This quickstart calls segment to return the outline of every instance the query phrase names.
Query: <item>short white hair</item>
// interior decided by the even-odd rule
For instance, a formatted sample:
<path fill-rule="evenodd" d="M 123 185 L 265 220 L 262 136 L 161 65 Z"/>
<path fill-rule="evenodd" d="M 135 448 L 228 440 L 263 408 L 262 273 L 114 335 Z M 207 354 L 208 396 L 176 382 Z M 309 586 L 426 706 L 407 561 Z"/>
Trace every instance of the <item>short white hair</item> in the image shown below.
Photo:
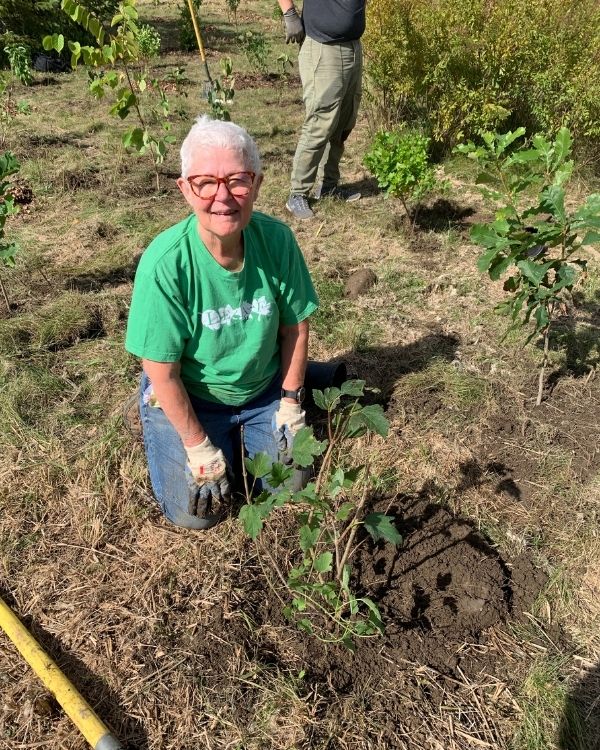
<path fill-rule="evenodd" d="M 257 174 L 261 174 L 261 162 L 258 148 L 254 140 L 243 127 L 233 123 L 213 119 L 205 115 L 201 115 L 195 121 L 183 142 L 180 150 L 181 160 L 181 175 L 186 179 L 189 175 L 190 166 L 197 151 L 207 151 L 212 148 L 223 148 L 232 150 L 240 155 L 246 168 Z"/>

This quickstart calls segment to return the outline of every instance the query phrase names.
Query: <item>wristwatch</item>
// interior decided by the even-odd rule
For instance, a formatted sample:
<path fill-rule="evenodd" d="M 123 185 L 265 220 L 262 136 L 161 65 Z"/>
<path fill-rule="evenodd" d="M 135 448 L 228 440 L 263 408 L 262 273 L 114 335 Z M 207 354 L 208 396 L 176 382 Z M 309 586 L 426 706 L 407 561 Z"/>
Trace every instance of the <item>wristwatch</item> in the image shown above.
<path fill-rule="evenodd" d="M 289 390 L 281 389 L 281 394 L 280 398 L 287 398 L 294 399 L 300 405 L 304 399 L 305 395 L 305 388 L 302 386 L 295 390 Z"/>

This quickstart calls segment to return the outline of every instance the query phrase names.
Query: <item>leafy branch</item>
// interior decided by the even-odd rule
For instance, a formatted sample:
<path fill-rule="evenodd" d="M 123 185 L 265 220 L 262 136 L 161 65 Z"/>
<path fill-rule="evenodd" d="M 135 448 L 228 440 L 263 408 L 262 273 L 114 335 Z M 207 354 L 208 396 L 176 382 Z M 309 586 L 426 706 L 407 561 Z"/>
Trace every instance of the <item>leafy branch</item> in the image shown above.
<path fill-rule="evenodd" d="M 0 158 L 0 263 L 7 267 L 15 267 L 15 257 L 18 251 L 18 247 L 16 243 L 6 241 L 4 228 L 8 217 L 16 214 L 19 210 L 10 189 L 10 182 L 6 179 L 19 171 L 20 165 L 13 153 L 7 150 Z M 0 278 L 0 289 L 8 311 L 10 312 L 10 303 L 2 280 Z"/>
<path fill-rule="evenodd" d="M 353 637 L 372 636 L 384 631 L 378 608 L 370 598 L 356 595 L 351 586 L 351 561 L 360 545 L 356 537 L 361 527 L 374 539 L 400 544 L 402 540 L 394 524 L 394 518 L 381 513 L 364 514 L 371 488 L 369 466 L 343 466 L 348 450 L 348 441 L 370 433 L 387 436 L 388 424 L 380 405 L 361 405 L 359 399 L 364 393 L 364 380 L 346 381 L 341 387 L 313 391 L 314 403 L 326 413 L 328 439 L 317 441 L 311 427 L 302 428 L 295 437 L 292 450 L 292 466 L 272 461 L 263 453 L 245 461 L 245 470 L 269 486 L 253 498 L 253 487 L 247 487 L 247 504 L 242 507 L 239 517 L 246 533 L 256 541 L 273 511 L 285 505 L 294 509 L 297 532 L 297 544 L 286 576 L 275 567 L 275 574 L 285 586 L 289 601 L 284 608 L 286 616 L 304 630 L 327 642 L 340 642 L 353 649 Z M 316 478 L 300 491 L 293 488 L 293 471 L 311 466 L 319 456 L 322 460 Z"/>
<path fill-rule="evenodd" d="M 103 98 L 107 92 L 112 92 L 115 101 L 110 110 L 111 114 L 124 121 L 133 110 L 140 125 L 125 132 L 122 138 L 124 146 L 142 155 L 148 153 L 151 157 L 156 179 L 156 189 L 160 191 L 160 181 L 158 167 L 164 160 L 168 146 L 176 140 L 169 133 L 169 101 L 155 79 L 150 80 L 146 62 L 155 52 L 160 42 L 156 32 L 149 31 L 147 27 L 138 25 L 138 14 L 135 0 L 123 0 L 107 28 L 103 22 L 75 0 L 62 0 L 61 7 L 66 14 L 91 34 L 95 40 L 96 45 L 82 45 L 76 41 L 68 41 L 67 46 L 71 53 L 71 65 L 74 69 L 81 60 L 88 69 L 90 93 L 97 99 Z M 162 129 L 166 134 L 157 135 L 149 129 L 143 110 L 143 98 L 149 91 L 157 91 L 159 96 L 158 108 L 154 108 L 154 113 L 163 113 Z M 44 38 L 43 43 L 44 49 L 62 52 L 65 46 L 64 35 L 55 33 Z"/>
<path fill-rule="evenodd" d="M 484 196 L 497 207 L 494 221 L 473 226 L 470 237 L 484 249 L 477 262 L 478 269 L 495 281 L 509 273 L 502 286 L 511 296 L 496 307 L 511 317 L 512 323 L 508 330 L 532 324 L 533 328 L 525 344 L 541 336 L 543 353 L 538 382 L 536 405 L 541 405 L 552 323 L 587 266 L 586 260 L 577 256 L 582 246 L 600 243 L 600 194 L 590 195 L 577 209 L 567 209 L 566 190 L 575 165 L 571 159 L 572 140 L 568 128 L 561 128 L 553 141 L 538 135 L 533 136 L 531 143 L 515 148 L 514 144 L 525 135 L 525 128 L 501 134 L 484 132 L 480 146 L 471 142 L 458 146 L 457 150 L 477 162 L 481 170 L 476 179 Z"/>

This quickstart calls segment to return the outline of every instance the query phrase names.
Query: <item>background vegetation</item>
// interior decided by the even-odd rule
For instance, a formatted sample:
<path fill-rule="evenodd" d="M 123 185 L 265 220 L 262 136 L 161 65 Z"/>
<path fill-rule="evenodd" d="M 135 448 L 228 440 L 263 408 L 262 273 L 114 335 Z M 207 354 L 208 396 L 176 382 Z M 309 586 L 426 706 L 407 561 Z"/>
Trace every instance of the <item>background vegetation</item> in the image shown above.
<path fill-rule="evenodd" d="M 439 143 L 447 147 L 482 130 L 509 129 L 522 125 L 530 132 L 553 133 L 562 125 L 569 126 L 581 147 L 595 148 L 600 139 L 600 8 L 594 0 L 433 0 L 372 0 L 368 7 L 369 21 L 365 41 L 372 101 L 378 117 L 393 121 L 418 121 Z"/>

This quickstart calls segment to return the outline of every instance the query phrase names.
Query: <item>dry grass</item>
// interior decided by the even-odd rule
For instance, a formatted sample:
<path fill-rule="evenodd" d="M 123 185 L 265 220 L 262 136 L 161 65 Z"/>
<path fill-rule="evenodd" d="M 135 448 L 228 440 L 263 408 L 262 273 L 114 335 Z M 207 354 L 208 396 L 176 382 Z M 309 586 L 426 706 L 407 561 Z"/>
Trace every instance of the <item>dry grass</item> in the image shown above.
<path fill-rule="evenodd" d="M 233 518 L 206 535 L 175 529 L 164 522 L 151 497 L 142 450 L 121 423 L 121 405 L 135 388 L 139 365 L 122 350 L 124 322 L 136 260 L 150 238 L 186 212 L 175 190 L 176 152 L 172 149 L 164 166 L 164 194 L 153 196 L 150 165 L 125 155 L 118 143 L 121 125 L 108 118 L 106 105 L 88 99 L 81 72 L 18 93 L 32 103 L 33 115 L 8 134 L 36 196 L 30 210 L 13 224 L 23 250 L 16 272 L 1 271 L 15 309 L 0 321 L 0 591 L 128 748 L 143 750 L 316 750 L 593 749 L 600 648 L 598 414 L 600 379 L 562 375 L 547 405 L 537 412 L 531 406 L 537 351 L 522 349 L 519 334 L 498 342 L 505 323 L 490 311 L 503 292 L 474 271 L 476 253 L 461 222 L 426 232 L 426 248 L 420 251 L 402 234 L 394 205 L 371 193 L 352 206 L 321 204 L 317 222 L 294 226 L 324 303 L 310 346 L 313 358 L 344 357 L 352 374 L 381 389 L 391 423 L 390 438 L 357 441 L 347 460 L 369 463 L 381 490 L 391 497 L 426 492 L 430 499 L 474 519 L 510 559 L 529 553 L 549 575 L 549 585 L 520 627 L 496 627 L 479 643 L 464 640 L 462 659 L 479 658 L 491 667 L 476 674 L 445 675 L 425 664 L 403 661 L 392 681 L 373 674 L 355 692 L 336 694 L 326 682 L 309 679 L 310 664 L 298 663 L 287 629 L 255 624 L 245 610 L 241 574 L 256 567 L 255 553 Z M 3 636 L 0 640 L 0 748 L 85 748 L 84 741 Z M 232 115 L 255 133 L 265 158 L 266 178 L 257 208 L 288 220 L 283 205 L 301 111 L 298 89 L 288 87 L 277 103 L 273 87 L 237 91 Z M 173 131 L 178 139 L 204 104 L 199 96 L 203 74 L 198 56 L 172 53 L 162 60 L 168 69 L 183 64 L 192 83 L 177 103 L 184 113 L 174 118 Z M 369 181 L 361 160 L 370 132 L 364 116 L 350 141 L 342 170 L 349 181 Z M 282 51 L 280 23 L 270 19 L 271 5 L 261 0 L 240 8 L 240 25 L 261 24 Z M 578 314 L 590 340 L 597 331 L 598 275 L 595 258 Z M 341 294 L 349 274 L 368 264 L 379 280 L 367 294 L 351 301 Z M 482 204 L 463 175 L 453 177 L 453 201 L 481 212 Z M 177 14 L 175 5 L 142 3 L 145 12 L 169 27 Z M 233 34 L 216 2 L 205 2 L 205 23 Z M 273 660 L 260 649 L 265 640 L 276 641 L 287 660 Z M 243 56 L 221 37 L 218 43 L 233 55 L 235 71 L 243 71 Z M 590 343 L 575 330 L 565 333 L 575 351 Z M 385 706 L 402 706 L 402 719 L 392 723 Z M 555 369 L 565 366 L 564 352 L 552 353 Z"/>

